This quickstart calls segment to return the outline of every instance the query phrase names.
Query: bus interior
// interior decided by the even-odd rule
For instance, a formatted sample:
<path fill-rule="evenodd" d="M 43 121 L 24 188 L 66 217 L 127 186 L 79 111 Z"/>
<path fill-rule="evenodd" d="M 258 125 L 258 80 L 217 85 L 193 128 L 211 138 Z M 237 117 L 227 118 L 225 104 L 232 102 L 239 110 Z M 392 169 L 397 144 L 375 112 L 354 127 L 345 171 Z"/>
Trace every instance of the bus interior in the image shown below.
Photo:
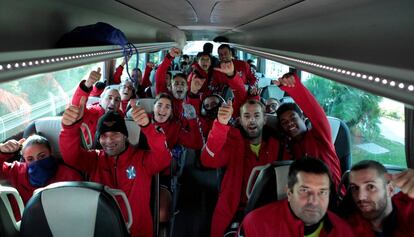
<path fill-rule="evenodd" d="M 12 138 L 23 138 L 25 129 L 32 123 L 45 117 L 61 116 L 81 80 L 99 66 L 102 70 L 102 78 L 109 83 L 116 67 L 123 61 L 123 49 L 117 45 L 109 45 L 57 48 L 56 44 L 63 35 L 79 26 L 105 22 L 121 30 L 138 51 L 138 55 L 132 57 L 128 65 L 130 69 L 137 65 L 143 71 L 147 62 L 161 63 L 170 48 L 177 47 L 193 59 L 200 50 L 205 42 L 213 42 L 214 48 L 213 55 L 217 56 L 217 47 L 222 43 L 230 44 L 239 60 L 252 59 L 264 100 L 270 97 L 283 98 L 270 82 L 288 72 L 294 70 L 317 99 L 327 115 L 346 124 L 350 132 L 349 165 L 363 159 L 373 159 L 384 163 L 390 170 L 397 171 L 414 167 L 414 61 L 411 57 L 414 53 L 414 15 L 414 0 L 258 0 L 254 1 L 240 0 L 88 0 L 36 0 L 0 0 L 0 30 L 2 34 L 0 42 L 0 134 L 2 143 Z M 168 225 L 161 223 L 155 218 L 154 236 L 205 236 L 209 230 L 210 220 L 217 196 L 219 184 L 218 171 L 202 168 L 198 160 L 199 153 L 190 149 L 185 152 L 187 160 L 181 165 L 176 182 L 182 187 L 175 200 L 174 223 Z M 153 210 L 159 205 L 154 201 Z M 158 192 L 153 190 L 156 197 Z"/>

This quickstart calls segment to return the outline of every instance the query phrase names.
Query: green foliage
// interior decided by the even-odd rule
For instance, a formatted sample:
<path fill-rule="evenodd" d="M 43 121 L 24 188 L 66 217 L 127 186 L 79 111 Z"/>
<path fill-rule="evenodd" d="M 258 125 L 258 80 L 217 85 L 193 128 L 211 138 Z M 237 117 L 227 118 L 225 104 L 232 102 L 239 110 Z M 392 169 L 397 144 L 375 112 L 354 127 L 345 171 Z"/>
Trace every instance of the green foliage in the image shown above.
<path fill-rule="evenodd" d="M 305 86 L 311 91 L 328 115 L 342 119 L 356 136 L 362 136 L 367 139 L 372 139 L 378 137 L 380 133 L 379 124 L 380 111 L 379 104 L 382 98 L 357 89 L 334 82 L 315 75 L 305 82 Z"/>

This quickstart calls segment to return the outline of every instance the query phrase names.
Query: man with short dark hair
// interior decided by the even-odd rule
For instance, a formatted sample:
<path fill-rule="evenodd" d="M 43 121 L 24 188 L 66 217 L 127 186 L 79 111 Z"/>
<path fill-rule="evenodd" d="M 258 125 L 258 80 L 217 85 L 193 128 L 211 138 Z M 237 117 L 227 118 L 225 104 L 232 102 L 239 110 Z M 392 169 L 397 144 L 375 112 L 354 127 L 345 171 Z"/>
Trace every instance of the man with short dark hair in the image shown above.
<path fill-rule="evenodd" d="M 289 169 L 288 180 L 287 199 L 274 202 L 251 212 L 244 218 L 241 227 L 245 237 L 267 237 L 287 236 L 338 237 L 345 237 L 354 236 L 349 225 L 343 220 L 328 210 L 330 192 L 335 192 L 331 189 L 332 183 L 332 179 L 328 168 L 323 162 L 318 159 L 304 157 L 293 162 Z"/>
<path fill-rule="evenodd" d="M 325 113 L 315 98 L 305 86 L 300 81 L 296 74 L 288 73 L 281 78 L 272 82 L 290 95 L 294 99 L 296 103 L 282 103 L 277 110 L 278 124 L 281 130 L 287 138 L 287 151 L 290 155 L 290 159 L 295 160 L 307 155 L 321 159 L 330 169 L 332 174 L 335 185 L 339 184 L 341 177 L 341 171 L 339 158 L 337 157 L 334 145 L 332 141 L 331 128 L 329 122 Z M 311 122 L 311 129 L 305 125 L 305 118 L 304 113 Z"/>
<path fill-rule="evenodd" d="M 166 140 L 165 135 L 156 129 L 149 119 L 144 109 L 132 104 L 132 117 L 137 124 L 141 128 L 141 132 L 150 139 L 147 139 L 150 150 L 141 150 L 130 145 L 127 139 L 128 133 L 124 117 L 113 111 L 109 111 L 100 118 L 97 126 L 95 150 L 86 150 L 81 148 L 80 141 L 79 130 L 81 125 L 85 103 L 85 97 L 83 97 L 79 106 L 73 105 L 69 106 L 65 111 L 62 118 L 62 130 L 60 135 L 59 144 L 62 156 L 65 162 L 78 169 L 86 173 L 91 181 L 100 183 L 104 185 L 124 191 L 127 196 L 131 207 L 133 223 L 131 229 L 131 236 L 152 236 L 152 220 L 150 208 L 150 189 L 152 176 L 164 169 L 170 164 L 171 155 L 166 146 Z M 125 218 L 127 218 L 127 211 L 121 204 L 121 210 Z"/>
<path fill-rule="evenodd" d="M 234 128 L 228 124 L 233 114 L 233 109 L 231 101 L 222 105 L 219 109 L 217 119 L 213 122 L 213 127 L 208 136 L 207 142 L 201 154 L 201 161 L 204 166 L 214 168 L 225 168 L 225 171 L 217 204 L 214 211 L 211 228 L 211 237 L 222 237 L 224 233 L 233 220 L 240 221 L 240 217 L 247 203 L 247 198 L 245 192 L 250 174 L 254 167 L 264 165 L 281 158 L 279 158 L 279 141 L 272 137 L 263 134 L 263 127 L 265 122 L 264 107 L 259 101 L 251 99 L 245 102 L 240 108 L 240 113 L 241 129 Z"/>
<path fill-rule="evenodd" d="M 349 224 L 353 226 L 353 230 L 356 236 L 372 237 L 379 236 L 390 236 L 394 237 L 403 236 L 412 236 L 414 232 L 414 169 L 409 169 L 397 174 L 389 174 L 386 169 L 381 163 L 371 160 L 364 160 L 354 165 L 351 169 L 349 176 L 349 194 L 352 198 L 351 203 L 345 204 L 344 210 L 350 211 L 350 213 L 344 215 Z M 402 190 L 399 193 L 395 194 L 396 187 Z"/>

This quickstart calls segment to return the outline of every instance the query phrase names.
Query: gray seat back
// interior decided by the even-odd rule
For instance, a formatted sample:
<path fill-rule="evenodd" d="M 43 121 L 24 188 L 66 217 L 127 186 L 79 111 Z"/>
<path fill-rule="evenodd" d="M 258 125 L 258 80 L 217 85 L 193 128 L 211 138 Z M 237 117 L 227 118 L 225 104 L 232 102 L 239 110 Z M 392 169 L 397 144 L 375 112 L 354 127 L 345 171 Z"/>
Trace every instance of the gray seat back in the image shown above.
<path fill-rule="evenodd" d="M 288 174 L 290 166 L 293 161 L 291 160 L 287 160 L 285 161 L 278 161 L 262 166 L 258 166 L 253 169 L 249 178 L 246 190 L 246 194 L 248 198 L 248 202 L 245 210 L 245 214 L 257 208 L 265 205 L 273 201 L 280 200 L 286 198 L 286 190 L 288 179 Z"/>
<path fill-rule="evenodd" d="M 132 215 L 128 200 L 126 196 L 122 191 L 109 188 L 98 183 L 86 182 L 59 182 L 37 190 L 29 201 L 24 211 L 21 223 L 21 236 L 58 236 L 62 237 L 79 236 L 89 237 L 98 236 L 129 236 L 128 229 L 132 223 Z M 122 199 L 128 212 L 128 223 L 125 223 L 117 202 L 114 196 L 121 196 L 118 200 Z"/>
<path fill-rule="evenodd" d="M 332 142 L 333 142 L 335 147 L 336 153 L 340 161 L 341 170 L 343 174 L 351 168 L 352 161 L 351 148 L 351 143 L 350 132 L 348 126 L 341 120 L 337 118 L 328 116 L 327 117 L 331 127 Z"/>
<path fill-rule="evenodd" d="M 61 158 L 61 154 L 59 148 L 59 135 L 62 127 L 61 126 L 61 116 L 58 116 L 54 117 L 47 117 L 38 119 L 34 121 L 25 128 L 23 135 L 24 138 L 26 138 L 33 134 L 37 134 L 42 136 L 46 138 L 49 142 L 51 146 L 52 150 L 52 154 L 57 158 Z"/>

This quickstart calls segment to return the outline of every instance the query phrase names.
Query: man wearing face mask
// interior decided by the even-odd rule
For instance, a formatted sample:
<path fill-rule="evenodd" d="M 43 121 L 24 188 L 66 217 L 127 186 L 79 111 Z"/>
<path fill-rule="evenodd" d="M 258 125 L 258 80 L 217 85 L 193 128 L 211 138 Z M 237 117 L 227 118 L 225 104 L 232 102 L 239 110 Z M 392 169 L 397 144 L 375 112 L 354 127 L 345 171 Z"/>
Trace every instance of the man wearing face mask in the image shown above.
<path fill-rule="evenodd" d="M 131 146 L 127 140 L 128 133 L 124 118 L 114 111 L 110 111 L 104 114 L 99 120 L 95 139 L 96 149 L 87 151 L 80 146 L 79 130 L 82 120 L 85 102 L 83 97 L 79 106 L 73 105 L 69 106 L 65 111 L 62 118 L 62 130 L 60 135 L 59 144 L 63 159 L 69 164 L 88 174 L 90 181 L 97 182 L 113 188 L 120 189 L 125 192 L 131 206 L 133 221 L 131 232 L 131 236 L 152 236 L 152 220 L 150 208 L 150 189 L 152 176 L 164 169 L 170 164 L 171 156 L 166 146 L 166 142 L 165 135 L 151 124 L 148 116 L 144 109 L 132 102 L 132 118 L 141 129 L 141 131 L 148 139 L 149 150 L 144 150 Z M 121 210 L 125 218 L 128 216 L 125 208 L 121 205 Z"/>
<path fill-rule="evenodd" d="M 213 127 L 208 136 L 207 142 L 201 154 L 201 161 L 204 166 L 212 168 L 226 168 L 222 182 L 218 201 L 214 211 L 211 230 L 211 236 L 222 236 L 233 220 L 239 222 L 247 202 L 247 198 L 245 192 L 248 180 L 253 167 L 267 164 L 275 160 L 284 158 L 279 157 L 279 141 L 276 139 L 263 133 L 263 127 L 265 123 L 265 109 L 262 103 L 253 99 L 249 99 L 240 107 L 240 114 L 241 128 L 239 129 L 233 127 L 228 124 L 233 112 L 232 102 L 230 101 L 219 108 L 217 119 L 213 122 Z"/>
<path fill-rule="evenodd" d="M 118 112 L 121 116 L 125 116 L 121 109 L 121 96 L 118 90 L 110 87 L 106 87 L 104 91 L 101 95 L 101 99 L 99 104 L 94 104 L 89 106 L 85 109 L 83 118 L 83 122 L 87 124 L 92 135 L 92 140 L 94 139 L 94 135 L 96 131 L 96 127 L 98 119 L 104 114 L 109 111 L 114 111 Z M 90 72 L 89 77 L 85 80 L 81 81 L 78 87 L 73 96 L 72 101 L 72 105 L 79 105 L 82 97 L 88 98 L 93 86 L 101 77 L 100 68 L 95 71 Z M 82 126 L 82 128 L 85 136 L 88 140 L 88 134 Z"/>
<path fill-rule="evenodd" d="M 81 181 L 82 178 L 78 172 L 66 166 L 53 157 L 50 145 L 47 139 L 38 135 L 31 135 L 30 137 L 17 141 L 13 139 L 0 144 L 0 160 L 2 163 L 2 169 L 0 173 L 1 176 L 9 181 L 11 185 L 17 189 L 22 199 L 25 205 L 32 195 L 34 190 L 55 182 L 66 181 Z M 5 161 L 12 157 L 13 157 L 20 148 L 24 162 L 14 161 L 11 163 Z"/>

